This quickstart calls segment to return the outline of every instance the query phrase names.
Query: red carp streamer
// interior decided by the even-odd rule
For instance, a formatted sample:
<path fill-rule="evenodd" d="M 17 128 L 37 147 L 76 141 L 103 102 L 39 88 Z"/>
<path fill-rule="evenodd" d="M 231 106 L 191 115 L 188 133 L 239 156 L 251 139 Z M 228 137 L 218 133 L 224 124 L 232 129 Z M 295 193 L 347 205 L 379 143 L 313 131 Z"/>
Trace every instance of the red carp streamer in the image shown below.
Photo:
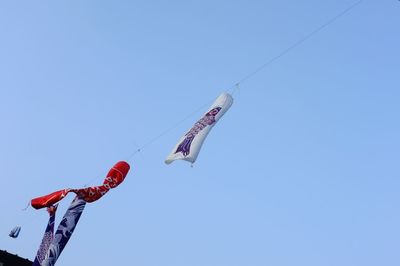
<path fill-rule="evenodd" d="M 44 196 L 32 199 L 31 202 L 32 207 L 36 209 L 40 209 L 45 207 L 49 207 L 53 205 L 64 198 L 69 192 L 73 192 L 77 194 L 77 196 L 87 202 L 92 202 L 97 200 L 105 194 L 111 189 L 116 187 L 123 182 L 126 176 L 129 171 L 130 167 L 128 163 L 123 161 L 120 161 L 114 165 L 108 173 L 102 185 L 79 189 L 66 189 L 60 190 Z"/>

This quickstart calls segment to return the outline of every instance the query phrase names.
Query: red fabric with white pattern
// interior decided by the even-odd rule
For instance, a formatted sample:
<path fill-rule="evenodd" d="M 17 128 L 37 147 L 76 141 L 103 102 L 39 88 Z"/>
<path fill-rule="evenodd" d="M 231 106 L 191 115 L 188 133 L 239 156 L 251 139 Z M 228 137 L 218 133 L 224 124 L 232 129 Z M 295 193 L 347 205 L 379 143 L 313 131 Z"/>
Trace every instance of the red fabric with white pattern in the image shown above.
<path fill-rule="evenodd" d="M 111 189 L 116 187 L 123 182 L 126 176 L 129 171 L 130 167 L 128 163 L 123 161 L 119 161 L 121 162 L 116 163 L 108 173 L 102 185 L 79 189 L 66 189 L 60 190 L 44 196 L 36 198 L 31 200 L 31 204 L 33 208 L 38 209 L 46 207 L 53 205 L 64 198 L 69 192 L 74 192 L 81 198 L 87 202 L 92 202 L 97 200 L 105 194 Z"/>

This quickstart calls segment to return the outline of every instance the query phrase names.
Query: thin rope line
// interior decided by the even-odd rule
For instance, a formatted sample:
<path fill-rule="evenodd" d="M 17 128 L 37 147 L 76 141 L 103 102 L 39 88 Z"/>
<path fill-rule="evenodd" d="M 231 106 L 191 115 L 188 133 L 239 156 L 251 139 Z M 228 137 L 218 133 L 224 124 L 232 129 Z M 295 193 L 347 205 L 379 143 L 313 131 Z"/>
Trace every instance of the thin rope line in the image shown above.
<path fill-rule="evenodd" d="M 30 207 L 30 205 L 31 201 L 29 201 L 26 206 L 26 207 L 20 210 L 25 211 Z"/>
<path fill-rule="evenodd" d="M 258 73 L 262 70 L 282 57 L 288 53 L 292 50 L 296 48 L 309 39 L 327 27 L 332 24 L 340 18 L 356 7 L 361 4 L 364 0 L 359 0 L 348 7 L 332 18 L 317 28 L 312 31 L 308 34 L 282 51 L 278 54 L 270 59 L 252 72 L 245 76 L 229 88 L 229 90 L 232 90 L 240 84 L 246 81 Z"/>
<path fill-rule="evenodd" d="M 228 91 L 230 91 L 232 96 L 237 92 L 240 90 L 240 83 L 236 83 L 235 85 L 231 87 Z"/>
<path fill-rule="evenodd" d="M 252 72 L 248 74 L 232 85 L 227 91 L 233 94 L 240 90 L 239 86 L 243 83 L 257 74 L 265 68 L 281 58 L 321 31 L 332 24 L 340 18 L 362 3 L 365 0 L 359 0 L 348 7 L 330 19 L 326 22 L 309 33 L 279 53 L 257 68 Z M 211 101 L 204 104 L 179 121 L 156 136 L 137 149 L 127 157 L 126 161 L 130 161 L 135 155 L 139 153 L 145 148 L 152 144 L 165 135 L 174 129 L 187 120 L 206 106 L 210 105 Z M 98 178 L 96 177 L 85 184 L 85 187 L 94 180 Z"/>
<path fill-rule="evenodd" d="M 365 0 L 359 0 L 351 5 L 329 20 L 320 26 L 318 27 L 302 38 L 285 49 L 249 74 L 240 79 L 240 80 L 230 87 L 227 91 L 229 91 L 233 94 L 237 91 L 239 91 L 239 85 L 243 83 L 261 71 L 265 68 L 279 59 L 288 53 L 292 50 L 296 48 L 309 39 L 330 25 L 360 4 Z M 128 157 L 127 162 L 138 153 L 142 151 L 145 148 L 150 145 L 169 132 L 191 117 L 201 109 L 210 104 L 209 102 L 208 102 L 197 109 L 184 118 L 149 141 L 139 148 Z"/>
<path fill-rule="evenodd" d="M 83 187 L 86 188 L 95 180 L 99 179 L 100 178 L 105 178 L 107 173 L 108 172 L 103 170 L 100 174 L 96 175 L 84 184 Z"/>

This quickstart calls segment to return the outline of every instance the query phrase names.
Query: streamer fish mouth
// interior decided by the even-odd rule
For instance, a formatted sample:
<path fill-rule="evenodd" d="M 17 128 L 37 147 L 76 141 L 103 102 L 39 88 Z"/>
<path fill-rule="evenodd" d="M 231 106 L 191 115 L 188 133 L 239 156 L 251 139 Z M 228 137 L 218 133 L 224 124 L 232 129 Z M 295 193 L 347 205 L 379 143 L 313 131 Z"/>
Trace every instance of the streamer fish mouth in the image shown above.
<path fill-rule="evenodd" d="M 107 182 L 110 187 L 110 188 L 114 188 L 123 182 L 123 181 L 127 175 L 130 169 L 130 165 L 126 162 L 124 161 L 120 161 L 115 164 L 110 170 L 107 175 L 107 179 L 103 182 L 106 183 Z"/>

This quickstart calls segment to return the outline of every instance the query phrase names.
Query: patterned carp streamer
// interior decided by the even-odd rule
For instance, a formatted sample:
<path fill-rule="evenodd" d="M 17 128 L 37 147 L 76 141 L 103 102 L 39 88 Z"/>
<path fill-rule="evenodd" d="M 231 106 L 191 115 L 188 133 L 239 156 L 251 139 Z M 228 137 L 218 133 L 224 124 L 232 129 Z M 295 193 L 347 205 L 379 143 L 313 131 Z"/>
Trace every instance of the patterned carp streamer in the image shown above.
<path fill-rule="evenodd" d="M 99 199 L 111 189 L 116 187 L 123 182 L 130 169 L 129 164 L 123 161 L 119 161 L 109 171 L 102 185 L 79 189 L 63 189 L 41 197 L 36 198 L 31 200 L 31 205 L 37 209 L 47 207 L 50 215 L 49 221 L 43 238 L 35 259 L 33 266 L 53 266 L 56 262 L 69 240 L 78 222 L 87 202 L 92 202 Z M 50 207 L 65 197 L 70 192 L 75 192 L 76 196 L 70 205 L 58 227 L 56 233 L 54 234 L 54 230 L 55 210 Z"/>
<path fill-rule="evenodd" d="M 46 266 L 53 266 L 56 262 L 69 240 L 74 231 L 77 224 L 86 205 L 86 201 L 76 196 L 70 205 L 58 227 L 53 239 L 41 264 L 37 265 Z"/>
<path fill-rule="evenodd" d="M 50 217 L 41 243 L 36 255 L 33 265 L 34 266 L 41 266 L 47 252 L 54 238 L 54 232 L 55 216 L 57 208 L 57 205 L 53 206 L 51 206 L 47 208 Z"/>
<path fill-rule="evenodd" d="M 215 101 L 210 107 L 206 113 L 200 118 L 186 134 L 182 136 L 176 145 L 167 157 L 165 161 L 166 164 L 169 164 L 176 160 L 184 160 L 193 163 L 195 162 L 205 139 L 211 130 L 219 120 L 229 109 L 233 103 L 233 99 L 231 95 L 227 93 L 222 93 Z"/>
<path fill-rule="evenodd" d="M 130 169 L 129 164 L 123 161 L 119 161 L 121 162 L 116 163 L 113 167 L 108 173 L 102 185 L 79 189 L 66 189 L 60 190 L 44 196 L 36 198 L 31 200 L 31 204 L 33 208 L 38 209 L 46 207 L 53 205 L 64 198 L 69 192 L 74 192 L 81 198 L 87 202 L 91 202 L 95 201 L 99 199 L 104 195 L 111 189 L 116 187 L 123 182 Z"/>
<path fill-rule="evenodd" d="M 216 122 L 215 117 L 219 112 L 221 109 L 221 107 L 216 107 L 211 110 L 205 114 L 203 118 L 202 118 L 197 122 L 195 124 L 190 130 L 189 132 L 185 134 L 185 138 L 178 146 L 178 147 L 175 152 L 176 153 L 182 152 L 183 156 L 186 157 L 190 154 L 190 148 L 193 141 L 197 134 L 207 126 L 210 126 Z"/>

